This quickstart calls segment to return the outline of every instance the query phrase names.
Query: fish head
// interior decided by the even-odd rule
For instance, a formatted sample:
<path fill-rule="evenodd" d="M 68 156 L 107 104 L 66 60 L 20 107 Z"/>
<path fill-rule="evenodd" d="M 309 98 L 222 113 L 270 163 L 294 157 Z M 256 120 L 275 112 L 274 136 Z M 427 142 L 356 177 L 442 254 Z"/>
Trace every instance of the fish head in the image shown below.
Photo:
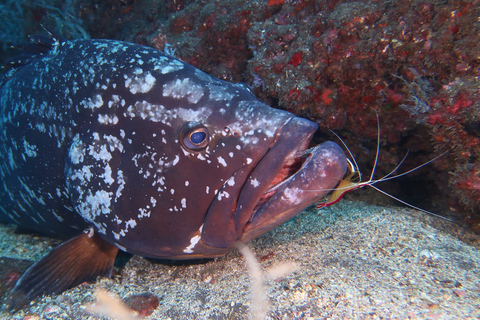
<path fill-rule="evenodd" d="M 102 100 L 116 116 L 97 117 L 110 125 L 85 130 L 76 135 L 70 148 L 66 172 L 67 182 L 75 209 L 109 242 L 128 252 L 154 258 L 191 259 L 219 256 L 234 248 L 237 243 L 250 240 L 289 220 L 308 206 L 321 199 L 337 185 L 346 171 L 347 161 L 342 149 L 331 141 L 308 150 L 311 137 L 317 129 L 317 124 L 284 111 L 272 108 L 258 101 L 245 86 L 221 81 L 173 58 L 162 56 L 162 69 L 144 62 L 142 68 L 150 72 L 125 71 L 125 76 L 117 82 L 130 89 L 127 93 L 117 90 L 108 95 L 103 93 Z M 136 55 L 149 62 L 154 60 L 141 56 L 149 50 L 144 50 Z"/>

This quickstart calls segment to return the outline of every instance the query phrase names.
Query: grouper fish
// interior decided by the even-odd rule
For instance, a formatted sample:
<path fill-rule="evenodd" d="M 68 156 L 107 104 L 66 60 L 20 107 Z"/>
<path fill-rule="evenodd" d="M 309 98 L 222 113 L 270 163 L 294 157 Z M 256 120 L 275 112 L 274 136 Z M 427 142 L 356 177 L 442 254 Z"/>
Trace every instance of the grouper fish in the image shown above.
<path fill-rule="evenodd" d="M 10 223 L 54 237 L 69 239 L 27 270 L 10 293 L 8 301 L 10 310 L 17 310 L 42 293 L 58 293 L 98 276 L 109 276 L 118 250 L 147 257 L 166 259 L 193 259 L 217 257 L 283 223 L 328 194 L 341 180 L 347 169 L 346 155 L 336 143 L 328 142 L 307 149 L 318 124 L 284 111 L 272 108 L 257 100 L 246 86 L 216 79 L 190 65 L 164 53 L 145 46 L 113 40 L 65 40 L 51 32 L 49 36 L 34 36 L 30 44 L 21 46 L 24 52 L 0 83 L 0 222 Z"/>

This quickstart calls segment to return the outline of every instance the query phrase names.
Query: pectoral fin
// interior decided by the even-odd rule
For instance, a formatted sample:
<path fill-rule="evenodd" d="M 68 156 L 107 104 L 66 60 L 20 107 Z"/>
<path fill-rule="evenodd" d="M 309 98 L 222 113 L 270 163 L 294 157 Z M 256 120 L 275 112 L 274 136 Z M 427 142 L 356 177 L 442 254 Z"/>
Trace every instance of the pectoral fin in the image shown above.
<path fill-rule="evenodd" d="M 86 281 L 90 281 L 95 280 L 97 276 L 110 277 L 118 248 L 108 243 L 97 235 L 92 232 L 86 232 L 63 243 L 54 249 L 46 256 L 34 264 L 24 273 L 10 293 L 7 299 L 7 303 L 10 312 L 18 310 L 35 298 L 43 294 L 58 294 L 70 288 L 78 285 Z"/>

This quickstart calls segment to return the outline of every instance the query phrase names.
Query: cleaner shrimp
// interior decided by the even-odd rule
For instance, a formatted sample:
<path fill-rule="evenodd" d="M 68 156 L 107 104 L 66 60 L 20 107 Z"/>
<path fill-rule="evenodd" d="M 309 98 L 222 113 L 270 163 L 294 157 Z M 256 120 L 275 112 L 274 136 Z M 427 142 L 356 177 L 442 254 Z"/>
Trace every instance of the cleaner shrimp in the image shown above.
<path fill-rule="evenodd" d="M 345 176 L 326 198 L 316 205 L 317 210 L 318 209 L 330 206 L 339 202 L 346 193 L 358 189 L 368 186 L 385 195 L 409 207 L 445 220 L 452 221 L 451 219 L 437 214 L 413 205 L 382 190 L 375 185 L 375 184 L 404 176 L 421 168 L 433 162 L 447 153 L 449 151 L 446 151 L 432 159 L 420 165 L 402 173 L 394 175 L 394 174 L 401 166 L 409 154 L 407 153 L 394 169 L 384 176 L 378 179 L 374 179 L 374 177 L 378 162 L 380 149 L 380 124 L 377 113 L 377 142 L 376 153 L 373 167 L 369 179 L 366 181 L 362 181 L 362 176 L 358 165 L 352 153 L 344 141 L 335 132 L 331 131 L 342 143 L 352 160 L 347 158 L 348 170 Z M 357 182 L 353 180 L 359 180 Z"/>

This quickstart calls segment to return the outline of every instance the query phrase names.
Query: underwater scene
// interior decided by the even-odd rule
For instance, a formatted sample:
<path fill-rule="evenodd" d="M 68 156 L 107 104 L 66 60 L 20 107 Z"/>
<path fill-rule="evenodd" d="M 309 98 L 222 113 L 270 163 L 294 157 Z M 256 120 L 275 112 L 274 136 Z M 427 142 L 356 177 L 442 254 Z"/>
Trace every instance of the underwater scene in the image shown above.
<path fill-rule="evenodd" d="M 230 0 L 50 0 L 0 0 L 0 293 L 0 319 L 479 319 L 480 311 L 480 0 L 442 1 Z"/>

